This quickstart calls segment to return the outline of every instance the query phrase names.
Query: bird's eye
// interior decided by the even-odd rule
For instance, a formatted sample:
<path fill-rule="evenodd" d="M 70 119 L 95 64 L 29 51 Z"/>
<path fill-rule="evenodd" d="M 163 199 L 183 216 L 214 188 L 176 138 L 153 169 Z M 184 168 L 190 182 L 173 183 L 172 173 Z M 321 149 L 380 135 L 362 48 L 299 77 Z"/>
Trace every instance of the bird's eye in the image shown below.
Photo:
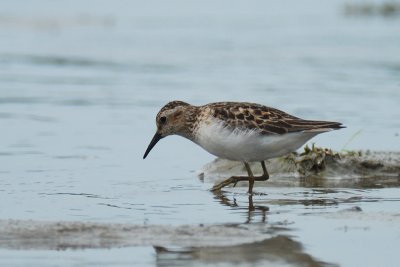
<path fill-rule="evenodd" d="M 167 120 L 165 116 L 161 116 L 163 117 L 160 117 L 160 123 L 163 124 L 167 121 L 165 120 Z"/>

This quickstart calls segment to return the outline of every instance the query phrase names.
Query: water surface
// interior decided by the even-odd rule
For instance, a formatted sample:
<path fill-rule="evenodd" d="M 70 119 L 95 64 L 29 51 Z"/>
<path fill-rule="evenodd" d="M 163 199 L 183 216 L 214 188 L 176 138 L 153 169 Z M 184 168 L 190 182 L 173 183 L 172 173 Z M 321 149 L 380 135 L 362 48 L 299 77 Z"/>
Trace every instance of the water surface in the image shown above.
<path fill-rule="evenodd" d="M 342 121 L 348 128 L 314 138 L 317 145 L 340 149 L 400 151 L 400 63 L 399 18 L 365 17 L 348 17 L 343 14 L 344 1 L 323 2 L 311 0 L 298 2 L 240 1 L 167 1 L 120 1 L 45 1 L 40 4 L 22 1 L 8 1 L 0 4 L 0 124 L 1 131 L 0 170 L 0 220 L 14 219 L 57 222 L 70 221 L 159 225 L 238 224 L 260 223 L 269 225 L 285 225 L 284 239 L 310 257 L 315 264 L 349 266 L 395 265 L 400 237 L 398 225 L 398 184 L 390 188 L 354 188 L 347 184 L 342 188 L 276 187 L 258 189 L 267 195 L 254 196 L 253 209 L 243 187 L 229 191 L 222 197 L 207 191 L 213 183 L 198 179 L 196 171 L 214 158 L 188 141 L 178 137 L 170 137 L 161 141 L 144 162 L 142 156 L 155 130 L 154 118 L 160 107 L 170 100 L 179 99 L 198 105 L 218 101 L 254 101 L 282 109 L 302 118 Z M 199 251 L 191 250 L 191 254 L 162 252 L 147 245 L 125 248 L 54 251 L 50 250 L 1 250 L 0 263 L 9 266 L 39 265 L 43 266 L 94 265 L 99 266 L 205 264 L 216 262 L 231 264 L 224 256 L 210 261 L 195 256 Z M 255 253 L 253 264 L 268 260 Z M 278 257 L 275 263 L 296 264 Z M 244 256 L 240 264 L 250 263 Z"/>

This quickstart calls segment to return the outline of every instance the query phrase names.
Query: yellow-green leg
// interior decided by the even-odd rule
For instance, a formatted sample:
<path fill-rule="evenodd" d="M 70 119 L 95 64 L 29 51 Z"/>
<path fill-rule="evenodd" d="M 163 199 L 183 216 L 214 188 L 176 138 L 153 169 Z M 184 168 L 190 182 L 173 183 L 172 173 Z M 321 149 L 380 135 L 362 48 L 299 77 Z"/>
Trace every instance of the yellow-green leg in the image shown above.
<path fill-rule="evenodd" d="M 259 162 L 261 163 L 263 171 L 263 175 L 262 176 L 254 177 L 249 164 L 246 162 L 244 162 L 245 167 L 248 174 L 248 176 L 233 176 L 229 178 L 214 186 L 211 190 L 212 191 L 218 191 L 222 189 L 222 188 L 231 184 L 235 187 L 237 183 L 241 181 L 249 181 L 249 185 L 248 194 L 252 194 L 253 187 L 255 181 L 265 181 L 269 179 L 269 175 L 264 161 Z"/>
<path fill-rule="evenodd" d="M 252 194 L 253 187 L 255 179 L 251 169 L 248 163 L 246 162 L 244 162 L 245 167 L 249 176 L 248 178 L 249 182 L 248 193 L 251 194 Z"/>

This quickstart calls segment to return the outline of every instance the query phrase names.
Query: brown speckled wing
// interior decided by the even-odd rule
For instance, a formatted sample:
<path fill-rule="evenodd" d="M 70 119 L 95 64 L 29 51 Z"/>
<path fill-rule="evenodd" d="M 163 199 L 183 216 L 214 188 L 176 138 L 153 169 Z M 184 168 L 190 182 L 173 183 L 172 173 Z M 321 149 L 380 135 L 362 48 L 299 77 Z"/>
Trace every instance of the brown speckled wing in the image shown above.
<path fill-rule="evenodd" d="M 286 113 L 280 110 L 253 103 L 239 102 L 221 102 L 205 105 L 210 108 L 212 116 L 223 121 L 228 128 L 236 129 L 234 128 L 253 130 L 259 130 L 260 134 L 267 135 L 281 134 L 304 131 L 330 129 L 336 129 L 343 128 L 342 124 L 337 122 L 319 121 L 304 120 Z"/>

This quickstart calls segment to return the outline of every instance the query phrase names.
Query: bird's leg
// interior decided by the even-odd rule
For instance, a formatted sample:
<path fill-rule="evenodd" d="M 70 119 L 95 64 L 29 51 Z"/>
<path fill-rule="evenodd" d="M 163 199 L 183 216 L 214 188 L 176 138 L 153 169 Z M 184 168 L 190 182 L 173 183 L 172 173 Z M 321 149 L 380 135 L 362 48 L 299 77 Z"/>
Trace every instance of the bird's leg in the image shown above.
<path fill-rule="evenodd" d="M 225 180 L 214 186 L 212 186 L 214 187 L 210 190 L 214 192 L 221 190 L 222 188 L 231 184 L 233 184 L 233 186 L 236 186 L 237 183 L 241 181 L 248 181 L 249 179 L 249 177 L 245 176 L 233 176 Z"/>
<path fill-rule="evenodd" d="M 246 163 L 245 162 L 245 166 L 249 176 L 233 176 L 225 180 L 214 186 L 214 187 L 210 190 L 215 192 L 221 190 L 222 188 L 231 184 L 233 184 L 234 188 L 238 182 L 243 181 L 249 181 L 249 184 L 251 178 L 248 170 L 246 164 L 248 165 L 249 169 L 250 169 L 250 166 Z M 269 175 L 264 161 L 259 162 L 261 163 L 263 171 L 263 175 L 254 177 L 253 174 L 253 183 L 254 185 L 254 181 L 265 181 L 269 179 Z M 249 192 L 250 190 L 250 183 L 249 185 Z M 251 170 L 250 170 L 251 174 L 252 174 Z"/>
<path fill-rule="evenodd" d="M 261 163 L 263 171 L 263 175 L 259 178 L 264 178 L 264 182 L 265 181 L 269 179 L 269 175 L 264 161 L 259 162 Z"/>
<path fill-rule="evenodd" d="M 244 162 L 244 164 L 249 176 L 248 181 L 249 179 L 249 184 L 248 193 L 251 194 L 252 194 L 252 191 L 254 183 L 254 176 L 248 163 L 246 162 Z"/>

